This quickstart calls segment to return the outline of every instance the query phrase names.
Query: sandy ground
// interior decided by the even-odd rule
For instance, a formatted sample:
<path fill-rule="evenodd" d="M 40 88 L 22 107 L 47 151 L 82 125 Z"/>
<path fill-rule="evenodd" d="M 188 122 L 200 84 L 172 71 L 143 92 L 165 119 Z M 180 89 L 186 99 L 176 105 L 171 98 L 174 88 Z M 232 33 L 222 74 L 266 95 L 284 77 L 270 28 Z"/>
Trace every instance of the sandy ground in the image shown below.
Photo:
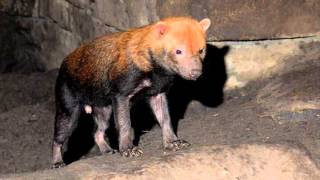
<path fill-rule="evenodd" d="M 290 146 L 299 147 L 307 151 L 314 162 L 320 166 L 320 53 L 309 57 L 299 57 L 308 59 L 308 63 L 297 64 L 291 71 L 280 73 L 272 78 L 259 80 L 251 83 L 244 88 L 221 92 L 226 78 L 225 72 L 219 70 L 220 74 L 212 79 L 203 79 L 196 83 L 179 81 L 169 94 L 171 111 L 175 126 L 180 137 L 190 142 L 193 147 L 211 145 L 285 144 Z M 0 75 L 0 163 L 0 174 L 11 173 L 29 172 L 37 170 L 48 169 L 50 165 L 51 144 L 53 132 L 54 109 L 53 88 L 57 70 L 44 73 L 36 73 L 27 75 L 11 74 Z M 136 141 L 143 150 L 146 156 L 163 155 L 161 144 L 161 132 L 150 114 L 146 113 L 145 104 L 139 103 L 133 110 L 133 119 L 137 137 Z M 70 140 L 65 159 L 68 163 L 84 158 L 100 155 L 94 145 L 92 137 L 94 126 L 91 117 L 83 115 L 78 128 Z M 111 164 L 119 162 L 119 154 L 107 156 L 107 161 Z M 108 134 L 114 140 L 115 134 L 112 128 Z M 117 142 L 113 140 L 112 143 L 115 148 Z"/>

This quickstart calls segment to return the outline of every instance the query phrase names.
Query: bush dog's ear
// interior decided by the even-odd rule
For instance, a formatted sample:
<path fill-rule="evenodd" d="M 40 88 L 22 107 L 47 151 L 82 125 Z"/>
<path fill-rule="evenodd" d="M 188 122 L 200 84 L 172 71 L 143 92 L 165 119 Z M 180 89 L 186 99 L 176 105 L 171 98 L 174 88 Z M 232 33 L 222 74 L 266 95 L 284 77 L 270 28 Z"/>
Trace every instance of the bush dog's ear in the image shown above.
<path fill-rule="evenodd" d="M 155 30 L 157 35 L 160 37 L 162 36 L 167 32 L 168 28 L 166 25 L 160 22 L 161 23 L 157 23 L 155 26 Z"/>
<path fill-rule="evenodd" d="M 204 32 L 206 32 L 210 26 L 211 24 L 211 20 L 209 18 L 206 18 L 202 19 L 199 23 L 201 26 Z"/>

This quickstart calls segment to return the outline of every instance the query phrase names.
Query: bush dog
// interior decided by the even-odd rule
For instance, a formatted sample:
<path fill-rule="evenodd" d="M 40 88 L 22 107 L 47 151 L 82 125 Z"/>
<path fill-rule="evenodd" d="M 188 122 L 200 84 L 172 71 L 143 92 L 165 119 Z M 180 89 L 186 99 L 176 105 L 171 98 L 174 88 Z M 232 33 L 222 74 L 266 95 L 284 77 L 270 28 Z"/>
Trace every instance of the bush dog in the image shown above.
<path fill-rule="evenodd" d="M 127 157 L 140 156 L 143 152 L 133 145 L 134 134 L 130 119 L 130 108 L 133 96 L 142 96 L 147 100 L 162 130 L 164 149 L 175 150 L 191 145 L 187 142 L 177 138 L 172 127 L 168 107 L 166 92 L 172 84 L 176 75 L 188 80 L 196 80 L 202 73 L 202 62 L 206 53 L 206 32 L 212 22 L 206 18 L 200 21 L 187 17 L 171 17 L 160 21 L 153 24 L 123 32 L 103 36 L 83 45 L 66 57 L 62 63 L 56 83 L 55 90 L 56 110 L 53 149 L 53 167 L 60 167 L 64 165 L 62 154 L 62 146 L 67 141 L 76 125 L 81 111 L 92 115 L 97 127 L 94 137 L 96 143 L 102 153 L 110 153 L 115 152 L 105 139 L 105 132 L 108 127 L 111 113 L 113 113 L 118 136 L 120 154 Z"/>

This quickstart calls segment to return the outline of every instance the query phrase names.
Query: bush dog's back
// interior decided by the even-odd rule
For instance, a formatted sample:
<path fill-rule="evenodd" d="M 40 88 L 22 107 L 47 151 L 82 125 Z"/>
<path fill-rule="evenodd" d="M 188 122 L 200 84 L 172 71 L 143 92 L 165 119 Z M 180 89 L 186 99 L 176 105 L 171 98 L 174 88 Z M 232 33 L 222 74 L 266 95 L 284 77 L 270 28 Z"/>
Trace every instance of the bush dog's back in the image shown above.
<path fill-rule="evenodd" d="M 175 17 L 165 19 L 153 24 L 125 32 L 111 34 L 96 39 L 92 42 L 85 44 L 66 57 L 61 66 L 56 85 L 56 111 L 53 150 L 53 167 L 60 167 L 64 165 L 62 157 L 62 145 L 71 135 L 81 112 L 91 113 L 97 125 L 97 129 L 94 138 L 102 154 L 115 152 L 105 140 L 105 131 L 108 127 L 111 113 L 113 112 L 119 138 L 119 152 L 125 157 L 140 156 L 143 152 L 138 148 L 133 146 L 134 133 L 131 127 L 130 116 L 130 108 L 131 98 L 141 96 L 147 99 L 162 130 L 164 148 L 174 150 L 189 146 L 188 142 L 178 139 L 172 129 L 168 109 L 167 99 L 165 93 L 173 82 L 176 74 L 187 80 L 195 80 L 202 74 L 202 61 L 205 55 L 206 44 L 205 40 L 206 36 L 205 32 L 210 27 L 210 19 L 204 19 L 199 22 L 189 17 Z"/>

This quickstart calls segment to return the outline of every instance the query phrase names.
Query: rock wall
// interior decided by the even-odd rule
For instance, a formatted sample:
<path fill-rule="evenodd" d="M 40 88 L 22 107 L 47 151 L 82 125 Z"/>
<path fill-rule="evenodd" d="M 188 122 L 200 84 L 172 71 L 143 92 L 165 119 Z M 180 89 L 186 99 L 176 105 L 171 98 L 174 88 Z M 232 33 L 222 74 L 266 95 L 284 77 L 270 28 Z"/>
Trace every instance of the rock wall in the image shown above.
<path fill-rule="evenodd" d="M 213 24 L 209 31 L 209 41 L 242 40 L 248 40 L 290 38 L 310 36 L 320 31 L 320 0 L 296 0 L 286 1 L 276 0 L 266 1 L 208 0 L 202 1 L 180 0 L 176 1 L 170 0 L 138 0 L 132 1 L 112 0 L 0 0 L 0 72 L 7 72 L 16 71 L 21 72 L 44 71 L 58 67 L 65 56 L 82 43 L 100 35 L 148 24 L 168 16 L 188 15 L 199 19 L 207 16 L 212 20 Z"/>
<path fill-rule="evenodd" d="M 273 39 L 299 37 L 310 35 L 320 30 L 320 2 L 316 0 L 286 0 L 288 1 L 276 0 L 261 1 L 251 0 L 208 0 L 202 1 L 182 0 L 178 1 L 170 0 L 160 0 L 157 5 L 158 13 L 161 18 L 173 15 L 190 15 L 197 18 L 204 17 L 209 17 L 212 21 L 214 26 L 210 27 L 209 36 L 209 41 L 222 41 L 229 40 L 236 41 Z"/>

